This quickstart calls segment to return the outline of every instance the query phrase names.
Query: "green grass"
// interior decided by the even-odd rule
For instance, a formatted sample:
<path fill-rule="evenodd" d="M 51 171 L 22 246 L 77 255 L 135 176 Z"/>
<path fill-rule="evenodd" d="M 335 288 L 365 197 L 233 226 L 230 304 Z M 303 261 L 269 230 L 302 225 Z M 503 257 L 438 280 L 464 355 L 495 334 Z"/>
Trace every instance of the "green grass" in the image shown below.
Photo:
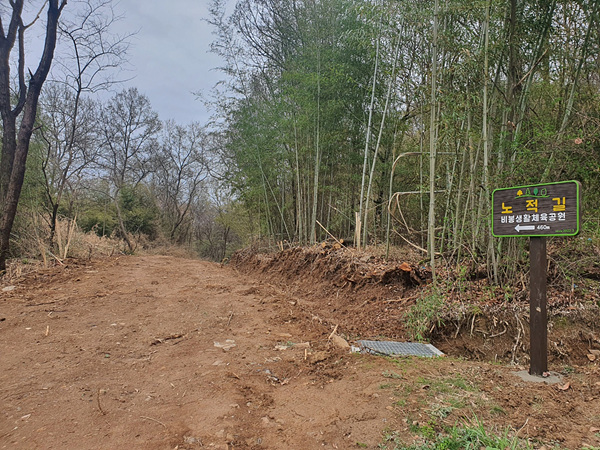
<path fill-rule="evenodd" d="M 491 413 L 497 415 L 506 415 L 506 411 L 502 408 L 500 406 L 494 405 L 491 409 Z"/>
<path fill-rule="evenodd" d="M 382 371 L 382 376 L 386 378 L 397 379 L 402 379 L 402 375 L 398 374 L 394 372 L 388 371 L 384 371 L 383 373 Z"/>
<path fill-rule="evenodd" d="M 404 324 L 410 338 L 419 342 L 427 341 L 430 329 L 435 325 L 442 325 L 440 314 L 444 301 L 443 296 L 434 290 L 428 294 L 418 298 L 416 302 L 404 316 Z"/>
<path fill-rule="evenodd" d="M 423 425 L 414 425 L 410 427 L 411 432 L 416 433 L 420 436 L 418 442 L 410 444 L 403 443 L 397 432 L 386 433 L 383 442 L 379 445 L 379 449 L 398 450 L 478 450 L 482 449 L 489 450 L 507 450 L 530 449 L 528 443 L 517 438 L 509 436 L 509 429 L 500 435 L 487 431 L 482 422 L 475 418 L 472 423 L 448 428 L 443 432 L 436 433 L 436 423 L 431 421 Z"/>
<path fill-rule="evenodd" d="M 423 377 L 419 377 L 417 380 L 418 383 L 423 385 L 423 387 L 428 387 L 433 394 L 448 393 L 452 392 L 457 388 L 463 391 L 472 392 L 476 390 L 476 388 L 460 376 L 456 376 L 438 380 L 429 380 Z"/>
<path fill-rule="evenodd" d="M 444 419 L 450 415 L 455 408 L 453 406 L 447 405 L 433 405 L 433 406 L 429 411 L 429 415 L 432 416 L 442 419 Z"/>

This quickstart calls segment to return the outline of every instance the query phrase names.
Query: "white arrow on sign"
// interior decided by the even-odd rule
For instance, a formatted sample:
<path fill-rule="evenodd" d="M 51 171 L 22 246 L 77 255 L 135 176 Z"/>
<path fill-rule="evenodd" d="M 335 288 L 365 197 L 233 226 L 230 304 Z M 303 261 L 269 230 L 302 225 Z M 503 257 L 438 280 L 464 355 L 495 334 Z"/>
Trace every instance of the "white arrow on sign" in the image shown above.
<path fill-rule="evenodd" d="M 535 225 L 523 225 L 517 224 L 517 226 L 515 228 L 516 231 L 519 232 L 522 230 L 535 230 Z"/>

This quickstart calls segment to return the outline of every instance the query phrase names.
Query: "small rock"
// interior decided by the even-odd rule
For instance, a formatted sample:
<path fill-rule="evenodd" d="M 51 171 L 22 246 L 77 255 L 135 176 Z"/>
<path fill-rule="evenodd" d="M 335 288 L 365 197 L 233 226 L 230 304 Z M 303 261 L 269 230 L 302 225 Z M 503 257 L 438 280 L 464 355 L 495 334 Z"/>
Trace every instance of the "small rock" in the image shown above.
<path fill-rule="evenodd" d="M 336 334 L 334 334 L 331 338 L 331 340 L 336 347 L 343 349 L 349 349 L 350 347 L 349 343 L 343 338 L 340 336 Z"/>
<path fill-rule="evenodd" d="M 587 354 L 587 358 L 592 362 L 596 360 L 596 355 L 589 353 L 591 354 Z"/>
<path fill-rule="evenodd" d="M 219 430 L 215 435 L 216 437 L 220 439 L 224 438 L 226 434 L 224 428 L 223 430 Z"/>
<path fill-rule="evenodd" d="M 194 444 L 198 444 L 202 447 L 202 443 L 200 439 L 194 437 L 188 436 L 184 436 L 183 441 L 184 439 L 184 443 L 189 445 Z"/>
<path fill-rule="evenodd" d="M 310 359 L 312 363 L 317 363 L 326 360 L 328 356 L 326 352 L 322 351 L 320 351 L 313 353 L 310 357 Z"/>
<path fill-rule="evenodd" d="M 10 292 L 16 289 L 16 286 L 7 286 L 2 289 L 2 292 Z"/>
<path fill-rule="evenodd" d="M 271 358 L 265 358 L 265 363 L 272 363 L 281 361 L 283 359 L 280 357 L 273 357 Z"/>
<path fill-rule="evenodd" d="M 235 341 L 230 339 L 226 339 L 225 343 L 219 343 L 221 342 L 214 341 L 214 345 L 215 347 L 223 349 L 225 351 L 229 351 L 231 348 L 236 347 Z"/>

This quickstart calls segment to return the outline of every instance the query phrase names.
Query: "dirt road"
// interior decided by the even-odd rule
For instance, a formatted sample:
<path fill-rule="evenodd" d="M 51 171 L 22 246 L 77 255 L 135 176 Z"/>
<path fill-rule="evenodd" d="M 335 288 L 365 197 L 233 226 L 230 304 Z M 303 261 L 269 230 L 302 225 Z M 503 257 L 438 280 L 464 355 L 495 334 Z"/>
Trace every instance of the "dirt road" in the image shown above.
<path fill-rule="evenodd" d="M 509 367 L 447 359 L 432 360 L 412 359 L 394 361 L 372 356 L 351 354 L 328 341 L 333 326 L 305 301 L 287 295 L 285 289 L 239 274 L 230 268 L 206 262 L 157 256 L 110 259 L 49 269 L 15 282 L 14 287 L 3 285 L 0 298 L 0 448 L 44 449 L 121 448 L 166 449 L 223 448 L 297 449 L 336 448 L 393 448 L 397 439 L 413 439 L 424 424 L 439 429 L 475 415 L 500 430 L 507 428 L 534 442 L 560 442 L 568 448 L 600 444 L 595 428 L 600 428 L 600 379 L 597 370 L 581 371 L 566 379 L 570 386 L 532 386 L 519 382 Z"/>

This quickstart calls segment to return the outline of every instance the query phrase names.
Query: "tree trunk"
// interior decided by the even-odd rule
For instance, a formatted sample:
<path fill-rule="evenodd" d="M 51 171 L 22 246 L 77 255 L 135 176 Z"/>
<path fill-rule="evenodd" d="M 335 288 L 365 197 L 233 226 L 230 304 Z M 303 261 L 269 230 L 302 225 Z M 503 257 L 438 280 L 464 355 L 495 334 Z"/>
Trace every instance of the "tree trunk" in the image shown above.
<path fill-rule="evenodd" d="M 372 86 L 371 97 L 369 108 L 369 114 L 366 133 L 365 142 L 363 167 L 362 174 L 361 189 L 359 203 L 359 212 L 357 217 L 362 220 L 364 209 L 366 209 L 364 206 L 364 198 L 366 178 L 368 165 L 368 151 L 369 147 L 374 104 L 375 100 L 376 82 L 378 70 L 380 41 L 380 37 L 378 37 L 376 44 L 376 52 Z M 361 246 L 361 232 L 355 232 L 356 240 L 355 244 L 359 249 Z"/>
<path fill-rule="evenodd" d="M 0 219 L 0 273 L 6 271 L 6 260 L 9 255 L 10 237 L 16 214 L 24 178 L 29 145 L 35 121 L 39 96 L 43 85 L 47 77 L 54 56 L 59 18 L 66 1 L 62 1 L 59 8 L 58 0 L 49 0 L 46 27 L 45 43 L 38 67 L 30 78 L 28 88 L 25 83 L 24 27 L 22 16 L 23 0 L 11 1 L 12 15 L 7 34 L 0 37 L 0 110 L 3 128 L 3 144 L 0 167 L 0 192 L 2 203 L 2 215 Z M 10 54 L 13 48 L 18 33 L 19 64 L 19 98 L 16 106 L 12 109 L 11 100 L 10 73 Z M 16 128 L 16 118 L 23 112 L 18 133 L 15 138 Z"/>
<path fill-rule="evenodd" d="M 386 94 L 385 103 L 374 153 L 368 180 L 367 193 L 364 202 L 363 235 L 362 239 L 366 247 L 367 243 L 367 233 L 368 223 L 369 205 L 374 174 L 375 167 L 382 137 L 389 105 L 395 76 L 396 66 L 398 60 L 401 38 L 401 36 L 399 32 L 396 45 L 394 51 L 394 56 L 392 70 L 388 85 L 388 89 Z"/>
<path fill-rule="evenodd" d="M 434 13 L 432 51 L 431 91 L 430 102 L 430 134 L 429 132 L 430 158 L 429 178 L 430 184 L 428 224 L 428 247 L 434 285 L 436 283 L 435 260 L 435 180 L 436 158 L 437 145 L 436 130 L 436 117 L 437 63 L 438 25 L 439 0 L 435 0 Z"/>
<path fill-rule="evenodd" d="M 320 68 L 320 53 L 318 50 L 317 55 L 317 112 L 316 125 L 315 163 L 314 170 L 313 193 L 312 209 L 311 222 L 310 243 L 315 245 L 316 241 L 316 227 L 317 215 L 318 199 L 319 177 L 321 161 L 320 136 L 320 75 L 321 77 Z"/>

